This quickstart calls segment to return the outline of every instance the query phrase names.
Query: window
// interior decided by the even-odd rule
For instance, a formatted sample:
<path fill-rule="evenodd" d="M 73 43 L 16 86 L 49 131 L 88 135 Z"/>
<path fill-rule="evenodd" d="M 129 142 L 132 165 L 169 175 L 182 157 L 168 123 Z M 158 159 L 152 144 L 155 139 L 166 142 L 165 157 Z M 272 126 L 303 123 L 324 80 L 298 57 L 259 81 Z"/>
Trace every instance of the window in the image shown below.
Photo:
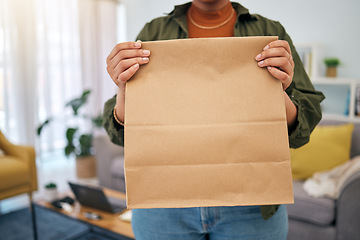
<path fill-rule="evenodd" d="M 70 0 L 60 1 L 37 0 L 36 17 L 37 63 L 37 98 L 38 108 L 37 117 L 41 123 L 50 116 L 55 116 L 60 119 L 47 127 L 41 135 L 40 148 L 45 151 L 55 149 L 63 146 L 65 129 L 62 123 L 67 119 L 62 119 L 65 114 L 64 106 L 71 98 L 82 92 L 79 36 L 78 21 L 78 10 L 77 1 Z"/>
<path fill-rule="evenodd" d="M 7 109 L 6 92 L 7 94 L 6 87 L 7 87 L 6 82 L 5 60 L 7 54 L 8 55 L 9 53 L 9 49 L 7 43 L 8 42 L 6 38 L 5 37 L 5 31 L 4 24 L 5 17 L 3 16 L 7 13 L 5 13 L 4 2 L 0 0 L 0 128 L 2 132 L 7 133 L 7 131 L 9 124 L 6 118 L 6 117 L 5 113 Z"/>
<path fill-rule="evenodd" d="M 0 128 L 3 132 L 5 129 L 5 105 L 4 101 L 5 97 L 4 96 L 5 92 L 4 77 L 4 66 L 3 68 L 4 60 L 4 36 L 3 29 L 1 26 L 1 18 L 0 21 Z"/>
<path fill-rule="evenodd" d="M 106 1 L 84 0 L 80 1 L 72 0 L 40 0 L 26 1 L 0 0 L 0 128 L 11 140 L 18 143 L 36 145 L 38 152 L 61 148 L 65 142 L 65 128 L 63 124 L 52 124 L 43 133 L 40 139 L 36 136 L 36 129 L 38 125 L 50 116 L 65 116 L 65 104 L 70 100 L 79 95 L 86 89 L 92 89 L 90 105 L 88 113 L 95 116 L 101 112 L 104 102 L 116 93 L 116 87 L 107 74 L 105 59 L 117 42 L 117 21 L 125 19 L 124 9 L 117 0 Z M 122 30 L 121 39 L 125 39 L 125 23 L 119 25 Z M 122 16 L 117 16 L 118 11 Z"/>

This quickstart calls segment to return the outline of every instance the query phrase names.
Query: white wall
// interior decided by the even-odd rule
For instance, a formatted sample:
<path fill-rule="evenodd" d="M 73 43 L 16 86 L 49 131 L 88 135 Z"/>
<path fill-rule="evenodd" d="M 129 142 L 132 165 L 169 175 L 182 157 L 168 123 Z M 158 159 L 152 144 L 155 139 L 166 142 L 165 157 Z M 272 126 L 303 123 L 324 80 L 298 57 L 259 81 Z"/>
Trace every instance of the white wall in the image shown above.
<path fill-rule="evenodd" d="M 324 56 L 334 56 L 339 58 L 343 64 L 339 69 L 339 77 L 353 77 L 360 78 L 360 73 L 358 65 L 360 54 L 360 0 L 346 0 L 342 1 L 334 0 L 305 0 L 299 1 L 277 0 L 240 0 L 239 2 L 249 9 L 251 13 L 258 13 L 271 19 L 280 21 L 284 26 L 295 43 L 305 43 L 312 42 L 324 44 Z M 171 11 L 174 5 L 181 4 L 188 1 L 181 0 L 122 0 L 126 7 L 127 11 L 127 40 L 134 40 L 136 36 L 146 22 L 156 17 L 161 16 Z"/>

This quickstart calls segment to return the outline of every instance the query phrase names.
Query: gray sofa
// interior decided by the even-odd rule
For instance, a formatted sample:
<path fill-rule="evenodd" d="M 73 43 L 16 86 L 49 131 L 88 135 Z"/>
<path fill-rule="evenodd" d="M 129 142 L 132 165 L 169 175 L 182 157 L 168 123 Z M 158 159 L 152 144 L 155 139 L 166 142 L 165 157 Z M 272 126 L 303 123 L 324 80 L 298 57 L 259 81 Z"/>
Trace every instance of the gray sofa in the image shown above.
<path fill-rule="evenodd" d="M 288 240 L 360 240 L 360 172 L 356 172 L 342 187 L 340 197 L 335 201 L 329 198 L 314 198 L 308 195 L 303 189 L 303 182 L 299 181 L 294 181 L 294 192 L 295 204 L 287 205 L 289 220 L 289 229 Z M 351 158 L 360 154 L 360 123 L 356 123 L 352 137 Z M 336 125 L 346 123 L 346 122 L 331 120 L 322 120 L 320 125 Z"/>
<path fill-rule="evenodd" d="M 311 197 L 304 191 L 302 186 L 303 182 L 298 181 L 294 181 L 294 192 L 295 204 L 287 205 L 289 220 L 289 229 L 288 240 L 345 240 L 360 239 L 360 171 L 351 177 L 343 187 L 339 199 L 335 201 L 328 198 L 315 198 Z M 124 167 L 124 151 L 122 147 L 114 145 L 105 134 L 104 135 L 96 136 L 94 140 L 94 146 L 96 150 L 97 168 L 98 177 L 100 185 L 125 192 Z M 356 123 L 353 134 L 351 156 L 360 155 L 360 123 Z M 327 125 L 340 124 L 345 122 L 326 120 L 322 120 L 321 125 Z"/>

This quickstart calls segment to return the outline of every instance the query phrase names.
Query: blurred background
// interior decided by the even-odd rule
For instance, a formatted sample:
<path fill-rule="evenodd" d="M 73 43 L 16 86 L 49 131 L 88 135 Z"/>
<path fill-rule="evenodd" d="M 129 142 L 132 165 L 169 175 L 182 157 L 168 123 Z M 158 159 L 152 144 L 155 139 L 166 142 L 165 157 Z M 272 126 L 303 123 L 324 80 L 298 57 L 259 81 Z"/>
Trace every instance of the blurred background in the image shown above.
<path fill-rule="evenodd" d="M 145 23 L 156 17 L 161 16 L 172 11 L 174 5 L 188 2 L 179 0 L 7 0 L 0 0 L 0 128 L 13 142 L 35 145 L 39 153 L 55 150 L 64 146 L 64 126 L 58 125 L 48 126 L 53 130 L 44 132 L 40 139 L 35 134 L 36 127 L 51 115 L 65 115 L 66 111 L 65 106 L 66 102 L 88 89 L 92 90 L 85 113 L 96 116 L 101 113 L 104 102 L 116 93 L 116 88 L 106 71 L 106 57 L 118 42 L 134 40 Z M 360 51 L 360 14 L 360 1 L 356 0 L 337 1 L 333 0 L 310 0 L 296 1 L 276 0 L 270 1 L 258 0 L 237 1 L 248 8 L 251 13 L 257 13 L 274 20 L 280 21 L 299 48 L 316 46 L 321 52 L 321 58 L 334 56 L 340 59 L 342 64 L 338 71 L 338 76 L 346 78 L 360 78 L 357 61 Z M 317 70 L 317 77 L 324 75 L 324 66 L 320 63 Z"/>

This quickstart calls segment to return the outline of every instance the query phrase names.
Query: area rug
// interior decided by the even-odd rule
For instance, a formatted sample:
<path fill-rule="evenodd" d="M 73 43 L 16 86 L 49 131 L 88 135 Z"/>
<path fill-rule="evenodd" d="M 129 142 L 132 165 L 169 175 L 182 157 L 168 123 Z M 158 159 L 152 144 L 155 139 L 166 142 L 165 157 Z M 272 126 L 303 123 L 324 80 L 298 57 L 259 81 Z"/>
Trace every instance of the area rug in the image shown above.
<path fill-rule="evenodd" d="M 86 240 L 84 239 L 99 240 L 110 240 L 110 238 L 105 237 L 91 231 L 90 226 L 84 223 L 67 217 L 40 206 L 35 205 L 36 220 L 37 226 L 38 240 L 66 240 L 79 239 Z M 32 220 L 29 208 L 24 208 L 19 210 L 2 215 L 0 215 L 0 240 L 29 240 L 33 239 Z"/>

